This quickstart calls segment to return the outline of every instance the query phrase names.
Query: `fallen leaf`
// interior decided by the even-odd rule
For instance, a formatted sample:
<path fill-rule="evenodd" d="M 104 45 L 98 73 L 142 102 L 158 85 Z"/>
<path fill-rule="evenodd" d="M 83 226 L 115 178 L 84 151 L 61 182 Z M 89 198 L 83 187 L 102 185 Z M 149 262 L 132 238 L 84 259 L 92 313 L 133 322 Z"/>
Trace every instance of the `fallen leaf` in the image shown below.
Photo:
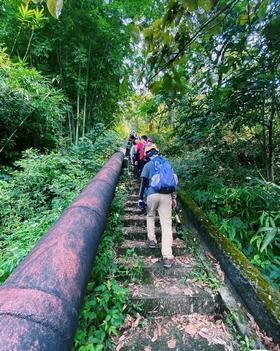
<path fill-rule="evenodd" d="M 151 342 L 155 342 L 158 338 L 158 332 L 157 327 L 154 331 L 153 338 L 152 336 Z"/>
<path fill-rule="evenodd" d="M 197 330 L 197 329 L 194 325 L 190 324 L 189 324 L 185 327 L 185 331 L 192 336 L 194 336 L 196 334 Z"/>
<path fill-rule="evenodd" d="M 171 349 L 176 347 L 176 340 L 174 339 L 170 339 L 167 343 L 168 348 L 170 348 Z"/>
<path fill-rule="evenodd" d="M 158 336 L 160 337 L 162 335 L 162 331 L 161 326 L 160 324 L 157 324 Z"/>
<path fill-rule="evenodd" d="M 141 321 L 142 317 L 139 313 L 137 313 L 137 317 L 135 321 L 132 323 L 132 327 L 135 328 L 138 326 L 140 321 Z"/>
<path fill-rule="evenodd" d="M 191 288 L 187 288 L 183 290 L 184 295 L 188 296 L 192 296 L 194 292 Z"/>

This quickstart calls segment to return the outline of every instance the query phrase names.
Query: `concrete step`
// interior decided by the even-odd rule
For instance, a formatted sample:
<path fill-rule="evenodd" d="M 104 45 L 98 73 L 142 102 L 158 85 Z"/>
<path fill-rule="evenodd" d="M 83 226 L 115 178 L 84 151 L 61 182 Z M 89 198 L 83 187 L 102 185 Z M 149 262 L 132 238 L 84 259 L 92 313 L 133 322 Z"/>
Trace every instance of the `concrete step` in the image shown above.
<path fill-rule="evenodd" d="M 125 207 L 132 207 L 137 208 L 138 202 L 138 200 L 132 200 L 128 199 L 125 203 Z"/>
<path fill-rule="evenodd" d="M 142 266 L 143 282 L 147 283 L 151 283 L 156 277 L 176 277 L 180 279 L 183 277 L 192 278 L 194 270 L 196 269 L 193 262 L 195 261 L 194 257 L 190 255 L 180 256 L 175 257 L 174 262 L 172 269 L 167 269 L 163 267 L 161 258 L 157 258 L 144 256 L 137 257 L 141 260 Z M 135 266 L 136 261 L 134 256 L 130 257 L 119 257 L 115 259 L 116 264 L 121 264 L 131 268 Z"/>
<path fill-rule="evenodd" d="M 147 240 L 147 230 L 146 232 L 145 228 L 137 228 L 139 229 L 143 229 L 143 231 L 130 231 L 125 233 L 124 236 L 126 240 L 130 240 L 143 241 Z M 161 240 L 161 232 L 160 228 L 156 228 L 156 237 L 158 242 L 162 241 Z M 179 238 L 176 232 L 173 232 L 173 239 Z"/>
<path fill-rule="evenodd" d="M 155 277 L 175 277 L 180 279 L 180 278 L 188 276 L 194 271 L 194 267 L 192 263 L 192 261 L 188 261 L 187 262 L 186 257 L 181 257 L 180 256 L 181 260 L 177 257 L 176 257 L 173 264 L 172 269 L 167 269 L 163 267 L 162 263 L 161 258 L 156 258 L 154 259 L 154 263 L 148 264 L 143 264 L 143 267 L 142 267 L 144 279 L 146 281 L 151 280 Z"/>
<path fill-rule="evenodd" d="M 139 197 L 137 194 L 132 194 L 128 196 L 128 200 L 131 201 L 137 201 L 138 203 Z"/>
<path fill-rule="evenodd" d="M 136 216 L 138 215 L 126 215 L 123 217 L 124 223 L 124 225 L 127 226 L 133 225 L 134 226 L 146 226 L 146 216 L 144 215 Z M 157 215 L 155 218 L 155 224 L 158 228 L 160 225 L 159 217 Z"/>
<path fill-rule="evenodd" d="M 176 313 L 186 315 L 192 313 L 214 314 L 218 307 L 215 302 L 210 290 L 207 288 L 196 285 L 193 280 L 191 283 L 183 283 L 175 277 L 158 277 L 154 276 L 152 284 L 143 284 L 129 283 L 129 298 L 132 304 L 139 303 L 142 307 L 141 311 L 142 315 L 170 316 Z"/>
<path fill-rule="evenodd" d="M 135 189 L 130 190 L 129 195 L 129 196 L 133 195 L 133 196 L 137 195 L 135 196 L 139 196 L 139 188 Z"/>
<path fill-rule="evenodd" d="M 146 225 L 142 225 L 144 226 L 129 226 L 123 227 L 123 231 L 124 235 L 131 233 L 142 233 L 147 234 L 147 229 Z M 161 230 L 158 226 L 157 228 L 156 226 L 155 231 L 156 234 L 160 234 L 161 232 Z M 174 227 L 172 227 L 172 230 L 173 234 L 176 234 L 176 228 Z"/>
<path fill-rule="evenodd" d="M 121 247 L 118 248 L 118 254 L 119 256 L 127 254 L 127 250 L 134 249 L 137 255 L 142 256 L 162 257 L 161 256 L 161 245 L 159 244 L 156 245 L 156 248 L 152 249 L 148 247 L 147 246 L 146 241 L 144 241 L 124 240 Z M 174 243 L 172 248 L 174 257 L 175 256 L 182 256 L 188 254 L 189 252 L 185 245 L 184 245 L 182 240 L 178 239 L 174 239 Z"/>
<path fill-rule="evenodd" d="M 177 351 L 230 351 L 235 350 L 231 335 L 227 330 L 222 320 L 215 320 L 212 316 L 192 314 L 188 316 L 184 316 L 176 314 L 170 317 L 164 317 L 162 316 L 143 321 L 140 316 L 131 321 L 130 325 L 116 341 L 115 345 L 117 350 L 126 351 L 168 351 L 172 350 Z M 132 320 L 132 316 L 127 316 L 126 321 Z"/>
<path fill-rule="evenodd" d="M 135 206 L 127 207 L 126 206 L 124 210 L 126 215 L 135 215 L 144 216 L 144 217 L 146 216 L 146 212 L 138 208 L 137 205 Z"/>

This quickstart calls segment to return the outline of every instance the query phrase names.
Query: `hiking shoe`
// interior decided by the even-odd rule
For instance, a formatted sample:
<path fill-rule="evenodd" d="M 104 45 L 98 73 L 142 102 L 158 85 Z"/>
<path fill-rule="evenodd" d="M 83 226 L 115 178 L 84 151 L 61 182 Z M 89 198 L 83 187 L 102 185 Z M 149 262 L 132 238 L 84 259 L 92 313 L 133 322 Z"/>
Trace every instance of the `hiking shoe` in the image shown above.
<path fill-rule="evenodd" d="M 171 268 L 173 263 L 173 260 L 172 259 L 164 258 L 162 259 L 163 267 L 167 268 Z"/>
<path fill-rule="evenodd" d="M 155 241 L 151 240 L 148 240 L 147 243 L 148 247 L 152 249 L 156 248 L 156 245 Z"/>

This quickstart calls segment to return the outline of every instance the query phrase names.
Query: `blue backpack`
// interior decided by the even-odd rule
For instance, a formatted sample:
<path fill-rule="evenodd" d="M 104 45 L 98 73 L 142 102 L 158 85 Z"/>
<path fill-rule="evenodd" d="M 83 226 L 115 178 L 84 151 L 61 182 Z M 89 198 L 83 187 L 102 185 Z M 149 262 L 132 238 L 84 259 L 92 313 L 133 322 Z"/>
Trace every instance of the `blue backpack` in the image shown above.
<path fill-rule="evenodd" d="M 153 174 L 150 181 L 150 185 L 156 192 L 164 194 L 170 194 L 176 190 L 178 180 L 169 161 L 164 159 L 163 158 L 159 156 L 150 161 L 153 163 Z"/>

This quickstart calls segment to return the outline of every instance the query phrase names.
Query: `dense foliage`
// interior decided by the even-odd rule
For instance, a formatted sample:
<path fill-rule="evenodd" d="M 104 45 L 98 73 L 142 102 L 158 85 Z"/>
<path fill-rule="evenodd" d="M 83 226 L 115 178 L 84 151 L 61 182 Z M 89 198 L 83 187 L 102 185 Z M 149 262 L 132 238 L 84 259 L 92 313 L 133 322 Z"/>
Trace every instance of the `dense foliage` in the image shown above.
<path fill-rule="evenodd" d="M 145 12 L 148 13 L 149 5 L 154 2 L 150 0 L 143 6 L 139 0 L 135 0 L 125 4 L 117 0 L 108 2 L 100 0 L 67 1 L 58 20 L 50 16 L 46 10 L 46 1 L 40 1 L 8 0 L 0 5 L 0 45 L 7 48 L 7 52 L 14 62 L 24 62 L 40 71 L 43 75 L 51 77 L 54 86 L 60 88 L 66 96 L 71 108 L 61 121 L 64 133 L 69 139 L 77 144 L 80 137 L 90 130 L 94 124 L 100 122 L 112 126 L 115 122 L 112 116 L 118 109 L 120 100 L 129 90 L 131 83 L 129 79 L 131 60 L 133 54 L 130 36 L 132 29 L 130 16 L 139 16 Z M 47 1 L 49 3 L 58 3 L 58 1 Z"/>
<path fill-rule="evenodd" d="M 0 119 L 1 123 L 0 134 L 0 152 L 3 158 L 7 160 L 13 159 L 20 156 L 20 152 L 28 148 L 33 147 L 43 150 L 45 148 L 51 149 L 59 145 L 60 139 L 63 134 L 61 128 L 67 108 L 66 98 L 56 89 L 52 88 L 49 80 L 45 78 L 34 69 L 27 68 L 23 63 L 13 64 L 3 49 L 0 53 Z"/>
<path fill-rule="evenodd" d="M 39 154 L 35 149 L 25 150 L 24 158 L 16 162 L 17 170 L 11 170 L 7 173 L 1 173 L 0 188 L 0 231 L 1 255 L 0 259 L 1 281 L 5 279 L 47 230 L 62 211 L 77 195 L 119 145 L 117 133 L 110 131 L 106 132 L 100 124 L 84 141 L 77 146 L 72 146 L 64 150 L 52 152 L 46 155 Z"/>
<path fill-rule="evenodd" d="M 279 79 L 280 59 L 279 51 L 280 47 L 280 2 L 272 0 L 260 1 L 218 1 L 170 0 L 166 4 L 163 14 L 142 30 L 145 43 L 144 54 L 146 58 L 145 72 L 143 82 L 150 88 L 150 92 L 136 108 L 132 106 L 134 113 L 133 125 L 143 127 L 138 117 L 148 123 L 155 136 L 155 141 L 162 146 L 162 152 L 173 157 L 180 178 L 196 201 L 206 210 L 212 219 L 229 238 L 277 285 L 280 281 L 280 257 L 279 253 L 280 213 L 280 187 L 274 183 L 280 180 L 280 83 Z"/>

